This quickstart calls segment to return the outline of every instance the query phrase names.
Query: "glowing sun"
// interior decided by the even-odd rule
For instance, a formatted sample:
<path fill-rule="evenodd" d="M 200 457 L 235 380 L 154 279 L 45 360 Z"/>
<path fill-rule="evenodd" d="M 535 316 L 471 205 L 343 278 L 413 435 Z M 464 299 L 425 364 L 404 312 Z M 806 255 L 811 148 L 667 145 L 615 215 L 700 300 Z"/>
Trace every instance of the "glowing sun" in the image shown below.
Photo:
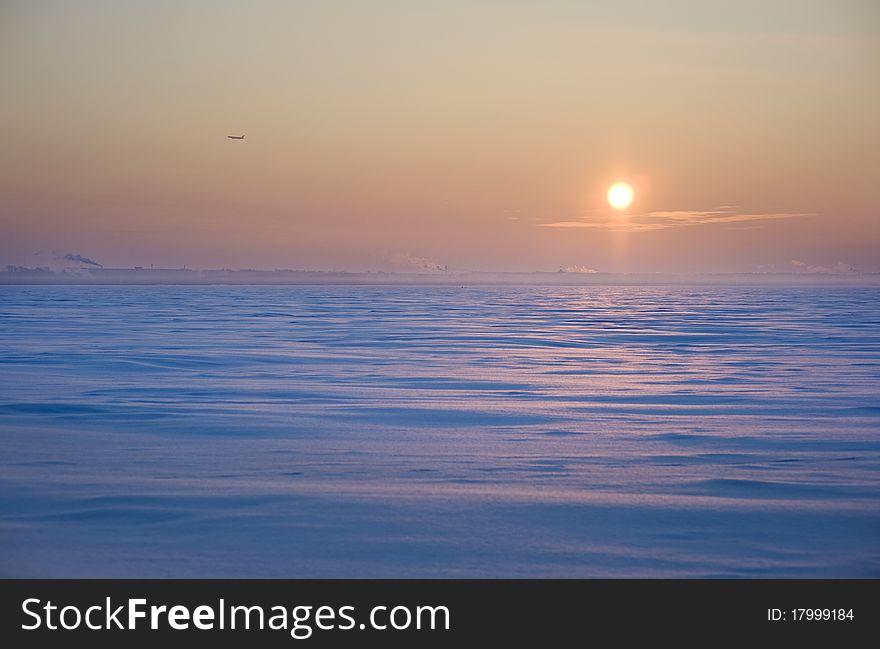
<path fill-rule="evenodd" d="M 633 188 L 629 184 L 622 182 L 617 182 L 608 189 L 607 196 L 608 203 L 614 208 L 620 210 L 629 207 L 633 200 L 634 196 Z"/>

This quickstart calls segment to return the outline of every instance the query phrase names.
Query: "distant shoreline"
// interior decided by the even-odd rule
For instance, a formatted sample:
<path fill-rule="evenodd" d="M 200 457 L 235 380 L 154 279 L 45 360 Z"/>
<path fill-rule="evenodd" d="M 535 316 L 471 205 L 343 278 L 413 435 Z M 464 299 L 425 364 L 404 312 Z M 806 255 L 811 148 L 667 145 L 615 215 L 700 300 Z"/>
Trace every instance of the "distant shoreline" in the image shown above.
<path fill-rule="evenodd" d="M 114 268 L 63 270 L 18 268 L 12 271 L 0 272 L 0 285 L 186 285 L 190 286 L 231 285 L 364 285 L 420 285 L 443 286 L 529 285 L 544 286 L 639 285 L 752 285 L 815 286 L 880 286 L 880 273 L 713 273 L 691 274 L 661 273 L 621 273 L 599 272 L 592 273 L 535 271 L 531 272 L 465 272 L 419 273 L 319 271 L 279 270 L 273 271 L 251 270 L 203 270 L 181 269 Z"/>

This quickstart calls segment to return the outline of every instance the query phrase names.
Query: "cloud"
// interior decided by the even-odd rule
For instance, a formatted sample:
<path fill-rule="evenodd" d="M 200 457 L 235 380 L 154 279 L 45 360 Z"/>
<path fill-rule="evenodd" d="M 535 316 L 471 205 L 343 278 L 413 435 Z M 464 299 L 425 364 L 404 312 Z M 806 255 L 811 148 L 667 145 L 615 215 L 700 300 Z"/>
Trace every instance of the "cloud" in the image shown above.
<path fill-rule="evenodd" d="M 562 221 L 561 222 L 543 223 L 539 223 L 537 227 L 558 228 L 570 228 L 601 229 L 615 231 L 624 231 L 631 232 L 657 230 L 666 228 L 662 225 L 653 223 L 637 223 L 633 222 L 625 223 L 616 222 Z"/>
<path fill-rule="evenodd" d="M 813 213 L 766 212 L 741 212 L 734 206 L 722 206 L 712 210 L 689 210 L 657 211 L 641 214 L 621 216 L 602 220 L 581 220 L 540 223 L 538 227 L 561 228 L 589 228 L 623 232 L 644 232 L 700 225 L 705 225 L 768 221 L 813 216 Z M 761 223 L 757 223 L 754 227 L 758 227 Z"/>
<path fill-rule="evenodd" d="M 859 272 L 857 268 L 851 265 L 841 261 L 835 263 L 828 266 L 816 265 L 811 265 L 799 260 L 792 260 L 788 263 L 795 272 L 803 273 L 834 274 L 854 273 Z"/>
<path fill-rule="evenodd" d="M 431 258 L 423 257 L 414 255 L 408 252 L 400 252 L 391 256 L 389 260 L 394 267 L 400 270 L 422 272 L 447 272 L 448 268 L 436 260 Z"/>
<path fill-rule="evenodd" d="M 102 264 L 99 263 L 91 259 L 78 254 L 68 253 L 61 256 L 56 257 L 56 259 L 76 262 L 96 267 L 103 268 Z"/>
<path fill-rule="evenodd" d="M 673 211 L 665 212 L 661 211 L 647 213 L 648 217 L 656 219 L 664 219 L 668 221 L 667 225 L 673 226 L 677 224 L 705 224 L 784 219 L 807 216 L 812 215 L 805 213 L 788 213 L 778 212 L 756 213 L 738 213 L 731 210 L 720 209 L 709 211 Z"/>
<path fill-rule="evenodd" d="M 560 272 L 569 273 L 573 273 L 594 274 L 599 272 L 595 269 L 591 268 L 581 265 L 571 265 L 573 266 L 561 267 Z"/>

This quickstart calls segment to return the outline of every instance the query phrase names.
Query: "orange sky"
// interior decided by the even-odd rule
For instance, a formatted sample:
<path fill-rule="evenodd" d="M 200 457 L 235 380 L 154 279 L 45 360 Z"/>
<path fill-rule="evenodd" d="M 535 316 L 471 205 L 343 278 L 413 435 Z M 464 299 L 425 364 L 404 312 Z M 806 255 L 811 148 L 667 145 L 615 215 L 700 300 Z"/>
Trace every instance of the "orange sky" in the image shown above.
<path fill-rule="evenodd" d="M 403 269 L 428 263 L 473 270 L 549 270 L 572 266 L 618 271 L 737 271 L 824 267 L 880 270 L 880 9 L 868 1 L 699 2 L 695 0 L 591 2 L 326 0 L 319 2 L 6 2 L 0 9 L 0 125 L 0 263 L 27 263 L 51 250 L 84 255 L 108 265 L 346 269 Z M 626 213 L 612 213 L 604 194 L 616 179 L 633 184 L 637 198 Z M 245 133 L 242 143 L 225 137 Z"/>

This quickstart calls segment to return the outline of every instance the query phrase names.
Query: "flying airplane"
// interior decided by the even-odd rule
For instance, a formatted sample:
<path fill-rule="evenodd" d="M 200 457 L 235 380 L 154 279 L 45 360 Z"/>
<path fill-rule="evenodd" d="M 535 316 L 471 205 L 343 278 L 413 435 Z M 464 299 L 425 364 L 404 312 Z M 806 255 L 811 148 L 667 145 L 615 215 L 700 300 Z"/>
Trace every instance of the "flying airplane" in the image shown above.
<path fill-rule="evenodd" d="M 245 135 L 236 136 L 232 135 L 228 135 L 227 137 L 228 139 L 239 140 L 243 140 L 245 137 Z"/>

